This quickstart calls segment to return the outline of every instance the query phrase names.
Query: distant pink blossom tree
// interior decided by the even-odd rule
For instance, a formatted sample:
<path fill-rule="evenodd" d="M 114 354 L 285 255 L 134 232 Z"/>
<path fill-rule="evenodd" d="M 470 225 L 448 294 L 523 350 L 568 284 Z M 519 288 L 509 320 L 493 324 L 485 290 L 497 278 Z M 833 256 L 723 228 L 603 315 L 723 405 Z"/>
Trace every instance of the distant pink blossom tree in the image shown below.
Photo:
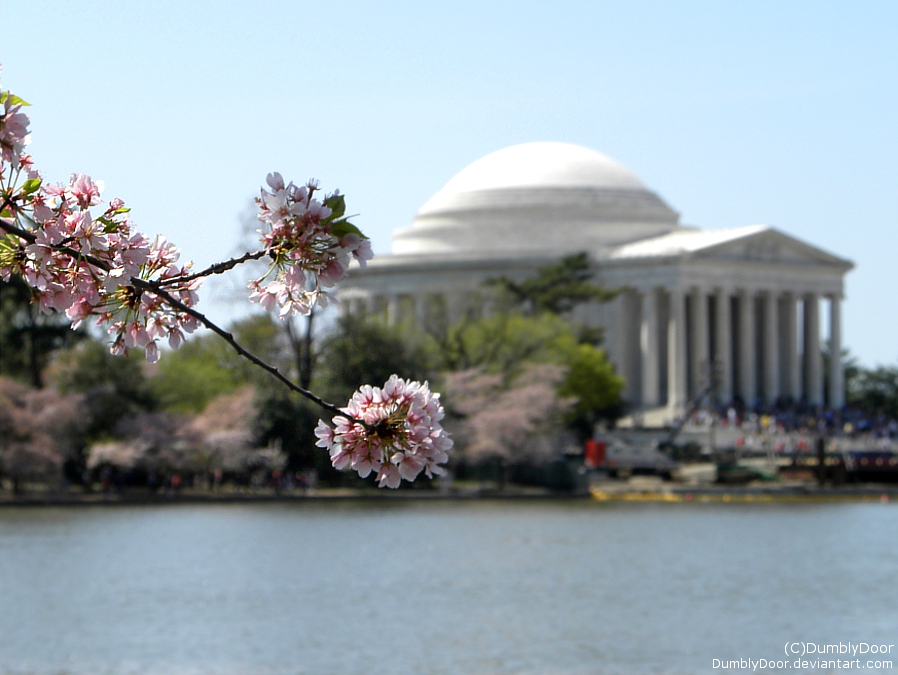
<path fill-rule="evenodd" d="M 85 415 L 77 397 L 64 397 L 51 389 L 33 390 L 7 378 L 0 377 L 0 476 L 6 475 L 12 482 L 14 491 L 19 491 L 24 482 L 33 481 L 51 483 L 61 475 L 61 468 L 66 459 L 72 456 L 85 427 Z"/>
<path fill-rule="evenodd" d="M 117 440 L 94 443 L 87 450 L 87 468 L 93 470 L 106 466 L 124 472 L 135 469 L 160 477 L 177 472 L 194 475 L 208 483 L 216 470 L 247 476 L 251 471 L 283 469 L 286 460 L 276 448 L 255 447 L 252 428 L 257 413 L 252 403 L 253 392 L 250 387 L 220 396 L 212 400 L 200 414 L 190 418 L 164 412 L 142 413 L 122 419 L 116 427 Z"/>
<path fill-rule="evenodd" d="M 509 382 L 503 374 L 491 374 L 479 369 L 450 373 L 445 380 L 450 410 L 462 418 L 458 434 L 469 458 L 476 461 L 492 459 L 507 463 L 518 461 L 540 462 L 557 458 L 561 453 L 559 443 L 553 431 L 574 402 L 573 398 L 560 398 L 557 393 L 558 386 L 565 376 L 565 368 L 558 365 L 533 363 L 526 365 L 520 374 Z"/>
<path fill-rule="evenodd" d="M 253 427 L 257 413 L 252 401 L 254 393 L 251 388 L 245 388 L 231 394 L 221 395 L 210 401 L 203 411 L 192 419 L 189 426 L 195 437 L 197 460 L 206 472 L 220 471 L 241 472 L 253 465 L 270 465 L 272 469 L 277 468 L 269 457 L 268 448 L 257 448 L 253 442 Z"/>

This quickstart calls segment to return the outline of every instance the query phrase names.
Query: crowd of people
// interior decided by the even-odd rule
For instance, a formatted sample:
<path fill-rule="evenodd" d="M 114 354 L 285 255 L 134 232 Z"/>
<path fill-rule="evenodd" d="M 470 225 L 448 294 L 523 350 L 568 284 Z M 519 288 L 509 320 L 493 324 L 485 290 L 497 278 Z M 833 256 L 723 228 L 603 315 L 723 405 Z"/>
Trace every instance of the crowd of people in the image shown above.
<path fill-rule="evenodd" d="M 691 414 L 688 425 L 702 427 L 708 426 L 712 421 L 722 430 L 729 430 L 735 437 L 735 446 L 770 445 L 779 452 L 792 452 L 811 451 L 815 438 L 824 437 L 836 445 L 854 448 L 898 449 L 898 420 L 882 415 L 871 415 L 861 410 L 849 407 L 835 409 L 825 406 L 812 406 L 803 401 L 796 402 L 780 398 L 770 407 L 758 402 L 750 407 L 737 398 L 727 403 L 708 408 L 700 408 Z"/>

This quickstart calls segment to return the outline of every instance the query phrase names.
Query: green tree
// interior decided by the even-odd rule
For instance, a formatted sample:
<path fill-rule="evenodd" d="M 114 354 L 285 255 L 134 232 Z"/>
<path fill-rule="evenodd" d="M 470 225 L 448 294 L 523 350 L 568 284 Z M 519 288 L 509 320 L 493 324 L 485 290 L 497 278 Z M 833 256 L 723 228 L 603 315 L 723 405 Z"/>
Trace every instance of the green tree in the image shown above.
<path fill-rule="evenodd" d="M 44 372 L 54 353 L 71 346 L 87 335 L 83 330 L 73 331 L 70 322 L 64 314 L 56 313 L 45 314 L 39 311 L 32 302 L 32 291 L 22 278 L 14 275 L 7 281 L 0 280 L 0 375 L 5 375 L 28 383 L 34 388 L 44 387 Z"/>
<path fill-rule="evenodd" d="M 141 353 L 135 351 L 129 356 L 117 356 L 110 354 L 107 344 L 93 339 L 87 339 L 59 356 L 55 365 L 55 381 L 62 394 L 83 394 L 89 420 L 88 437 L 95 438 L 112 435 L 118 420 L 142 412 L 155 410 L 158 405 L 158 399 L 144 372 L 145 362 Z"/>
<path fill-rule="evenodd" d="M 303 398 L 280 387 L 273 381 L 269 383 L 257 386 L 253 403 L 256 411 L 253 433 L 254 444 L 258 447 L 278 446 L 287 458 L 286 469 L 292 472 L 311 469 L 316 469 L 325 482 L 332 482 L 332 471 L 327 454 L 316 446 L 317 438 L 314 431 L 322 412 L 317 406 Z"/>
<path fill-rule="evenodd" d="M 261 359 L 287 373 L 291 373 L 294 366 L 292 359 L 292 345 L 283 330 L 281 323 L 268 314 L 255 314 L 233 324 L 230 329 L 239 343 Z M 225 345 L 222 363 L 235 373 L 235 377 L 244 382 L 267 383 L 271 380 L 271 376 L 253 365 L 238 355 L 230 348 Z"/>
<path fill-rule="evenodd" d="M 476 368 L 492 373 L 502 373 L 508 380 L 517 374 L 526 362 L 564 362 L 564 354 L 576 348 L 578 338 L 569 322 L 556 315 L 548 314 L 529 316 L 519 312 L 498 312 L 486 317 L 474 320 L 464 320 L 451 328 L 444 342 L 437 347 L 442 368 L 451 371 L 459 371 Z"/>
<path fill-rule="evenodd" d="M 269 383 L 270 376 L 239 356 L 229 345 L 210 333 L 193 337 L 176 351 L 165 354 L 159 363 L 152 384 L 161 407 L 171 412 L 194 413 L 202 411 L 209 401 L 221 394 L 228 393 L 245 384 L 261 385 Z M 239 343 L 270 364 L 283 369 L 290 369 L 289 358 L 282 344 L 282 335 L 268 315 L 262 313 L 237 322 L 229 328 Z"/>
<path fill-rule="evenodd" d="M 850 381 L 847 404 L 860 409 L 871 415 L 881 415 L 887 418 L 898 420 L 898 366 L 880 366 L 874 369 L 867 369 L 861 368 L 857 376 Z"/>
<path fill-rule="evenodd" d="M 179 413 L 199 413 L 216 396 L 231 392 L 242 383 L 233 370 L 229 368 L 215 339 L 210 336 L 204 336 L 190 341 L 180 347 L 178 351 L 165 354 L 158 364 L 157 371 L 152 379 L 152 387 L 162 409 Z"/>
<path fill-rule="evenodd" d="M 567 372 L 558 389 L 560 396 L 573 398 L 575 402 L 568 414 L 568 422 L 582 440 L 586 440 L 592 436 L 595 425 L 603 420 L 614 421 L 623 414 L 620 396 L 624 388 L 624 380 L 616 374 L 611 364 L 607 360 L 603 351 L 590 344 L 580 344 L 567 354 Z"/>
<path fill-rule="evenodd" d="M 393 373 L 407 379 L 430 380 L 435 371 L 432 355 L 422 342 L 400 328 L 392 328 L 377 319 L 353 316 L 339 318 L 334 331 L 322 339 L 319 365 L 321 386 L 326 398 L 339 404 L 348 400 L 361 383 L 367 382 L 376 385 L 382 385 Z"/>
<path fill-rule="evenodd" d="M 559 263 L 541 268 L 535 276 L 522 282 L 517 282 L 504 277 L 493 279 L 487 282 L 488 285 L 499 289 L 528 314 L 537 314 L 545 312 L 555 314 L 566 314 L 580 304 L 588 302 L 605 302 L 614 298 L 617 292 L 604 289 L 591 281 L 594 273 L 590 266 L 588 255 L 584 252 L 564 257 Z"/>

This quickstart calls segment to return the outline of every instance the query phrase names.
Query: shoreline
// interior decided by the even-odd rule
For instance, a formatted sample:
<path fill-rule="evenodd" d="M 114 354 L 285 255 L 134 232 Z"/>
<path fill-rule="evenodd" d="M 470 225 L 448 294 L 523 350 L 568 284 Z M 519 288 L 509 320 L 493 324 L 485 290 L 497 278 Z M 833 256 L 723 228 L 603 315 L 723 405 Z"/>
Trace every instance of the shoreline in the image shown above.
<path fill-rule="evenodd" d="M 537 488 L 524 488 L 512 487 L 501 490 L 491 488 L 383 490 L 358 488 L 328 488 L 276 493 L 272 491 L 244 492 L 223 492 L 183 491 L 176 493 L 153 493 L 144 491 L 45 493 L 32 492 L 16 496 L 0 493 L 0 507 L 61 506 L 162 506 L 184 504 L 296 503 L 381 502 L 440 501 L 492 499 L 507 500 L 591 500 L 589 492 L 585 490 L 567 493 L 559 493 Z"/>
<path fill-rule="evenodd" d="M 272 491 L 244 492 L 220 492 L 184 491 L 176 493 L 153 493 L 145 491 L 104 492 L 33 492 L 15 495 L 6 492 L 0 493 L 0 507 L 157 506 L 211 504 L 379 502 L 446 501 L 534 501 L 538 500 L 603 502 L 740 503 L 788 502 L 793 503 L 873 501 L 898 503 L 898 484 L 878 484 L 874 483 L 821 486 L 814 483 L 800 482 L 761 483 L 744 485 L 663 483 L 659 481 L 600 481 L 587 488 L 571 492 L 557 492 L 542 488 L 511 486 L 501 489 L 493 487 L 472 487 L 441 489 L 413 489 L 392 491 L 350 488 L 330 488 L 276 493 Z"/>

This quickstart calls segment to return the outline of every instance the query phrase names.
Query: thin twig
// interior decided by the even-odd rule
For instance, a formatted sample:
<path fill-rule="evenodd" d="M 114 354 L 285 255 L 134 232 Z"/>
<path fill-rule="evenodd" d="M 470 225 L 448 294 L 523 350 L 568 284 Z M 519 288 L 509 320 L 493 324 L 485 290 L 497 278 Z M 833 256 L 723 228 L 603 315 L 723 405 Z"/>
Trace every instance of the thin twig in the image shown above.
<path fill-rule="evenodd" d="M 269 253 L 264 250 L 248 253 L 237 258 L 233 258 L 223 262 L 214 264 L 202 271 L 189 275 L 167 278 L 158 282 L 160 286 L 165 286 L 180 283 L 186 283 L 199 278 L 216 274 L 222 274 L 245 262 L 257 260 L 265 256 Z"/>
<path fill-rule="evenodd" d="M 68 246 L 62 245 L 55 245 L 51 247 L 77 260 L 84 261 L 107 272 L 111 270 L 111 265 L 107 262 L 85 253 L 77 251 Z M 0 218 L 0 228 L 32 244 L 36 242 L 36 236 L 30 232 L 17 227 L 14 223 L 3 218 Z"/>
<path fill-rule="evenodd" d="M 269 373 L 292 390 L 306 397 L 327 410 L 361 424 L 365 423 L 350 416 L 332 404 L 294 383 L 280 372 L 279 369 L 265 362 L 244 348 L 236 341 L 231 333 L 223 329 L 209 319 L 203 314 L 173 297 L 168 291 L 155 282 L 132 277 L 131 282 L 136 288 L 153 293 L 178 310 L 195 318 L 233 347 L 238 354 Z"/>

